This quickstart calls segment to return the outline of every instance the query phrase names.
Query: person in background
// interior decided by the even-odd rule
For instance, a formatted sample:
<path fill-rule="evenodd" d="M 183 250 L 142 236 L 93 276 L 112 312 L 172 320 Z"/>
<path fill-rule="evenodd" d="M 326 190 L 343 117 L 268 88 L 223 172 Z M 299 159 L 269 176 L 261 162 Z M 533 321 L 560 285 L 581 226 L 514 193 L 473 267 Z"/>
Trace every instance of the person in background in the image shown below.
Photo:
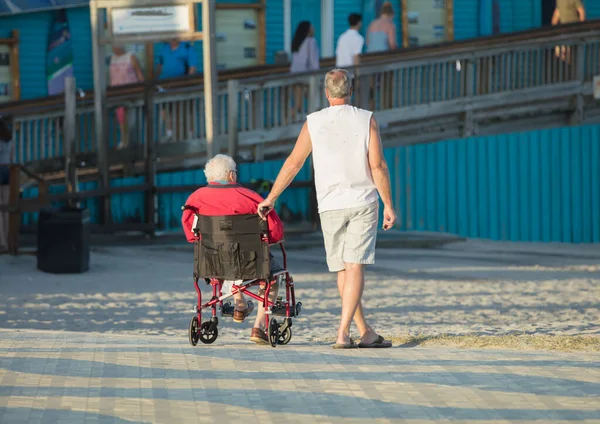
<path fill-rule="evenodd" d="M 109 65 L 110 81 L 110 86 L 116 86 L 139 83 L 145 79 L 138 59 L 133 53 L 128 52 L 121 46 L 113 46 Z M 126 108 L 121 106 L 116 109 L 116 116 L 119 124 L 120 136 L 119 149 L 128 146 L 128 135 L 126 129 Z"/>
<path fill-rule="evenodd" d="M 12 140 L 12 135 L 8 121 L 8 119 L 0 117 L 0 205 L 6 205 L 9 203 L 10 183 L 10 171 L 9 164 L 11 164 L 13 160 L 14 148 Z M 7 249 L 8 245 L 8 212 L 0 212 L 0 251 Z"/>
<path fill-rule="evenodd" d="M 556 7 L 551 21 L 551 25 L 566 24 L 585 21 L 585 10 L 581 0 L 556 0 Z M 565 62 L 570 63 L 570 57 L 571 49 L 567 46 L 563 45 L 555 47 L 555 55 Z"/>
<path fill-rule="evenodd" d="M 290 69 L 290 73 L 300 73 L 318 70 L 320 66 L 319 60 L 320 54 L 318 44 L 314 34 L 314 29 L 312 25 L 309 21 L 301 21 L 297 27 L 292 42 L 291 51 L 292 49 L 292 57 Z M 297 113 L 302 114 L 306 85 L 298 84 L 295 89 L 293 116 Z"/>
<path fill-rule="evenodd" d="M 387 1 L 382 4 L 380 11 L 380 16 L 369 25 L 366 37 L 367 53 L 380 52 L 398 49 L 396 33 L 396 27 L 393 20 L 394 16 L 394 10 L 390 1 Z M 372 87 L 380 90 L 381 94 L 380 99 L 382 108 L 388 108 L 392 107 L 392 97 L 393 75 L 390 71 L 374 75 L 372 82 Z M 371 91 L 370 108 L 375 110 L 375 93 L 373 89 Z"/>
<path fill-rule="evenodd" d="M 176 78 L 196 74 L 198 63 L 196 52 L 191 43 L 187 42 L 181 42 L 175 39 L 162 45 L 158 53 L 158 65 L 156 71 L 159 79 Z M 166 124 L 166 135 L 169 140 L 173 138 L 173 129 L 171 116 L 167 109 L 163 109 L 161 115 Z"/>
<path fill-rule="evenodd" d="M 358 64 L 359 56 L 362 52 L 364 44 L 364 37 L 359 32 L 362 25 L 362 15 L 353 13 L 348 16 L 349 29 L 344 32 L 338 39 L 336 50 L 336 67 L 341 68 L 359 65 Z"/>
<path fill-rule="evenodd" d="M 581 0 L 556 0 L 556 7 L 551 21 L 552 25 L 573 23 L 576 22 L 581 22 L 585 21 L 585 10 L 583 4 Z"/>
<path fill-rule="evenodd" d="M 389 0 L 383 3 L 380 12 L 380 17 L 373 21 L 368 27 L 366 39 L 367 49 L 367 53 L 385 51 L 397 49 L 398 47 L 396 36 L 396 27 L 393 21 L 394 16 L 394 12 L 392 4 Z"/>

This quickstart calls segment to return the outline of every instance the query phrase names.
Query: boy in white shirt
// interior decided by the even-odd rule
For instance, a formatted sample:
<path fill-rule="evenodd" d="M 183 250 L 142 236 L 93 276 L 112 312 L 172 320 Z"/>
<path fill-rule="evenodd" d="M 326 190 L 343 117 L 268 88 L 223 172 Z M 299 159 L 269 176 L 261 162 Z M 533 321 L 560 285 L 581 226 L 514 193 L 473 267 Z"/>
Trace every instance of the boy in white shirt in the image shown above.
<path fill-rule="evenodd" d="M 343 33 L 338 39 L 336 50 L 336 67 L 341 68 L 354 66 L 358 64 L 358 57 L 362 52 L 364 44 L 364 37 L 359 32 L 362 25 L 362 15 L 353 13 L 348 16 L 348 21 L 350 28 Z"/>

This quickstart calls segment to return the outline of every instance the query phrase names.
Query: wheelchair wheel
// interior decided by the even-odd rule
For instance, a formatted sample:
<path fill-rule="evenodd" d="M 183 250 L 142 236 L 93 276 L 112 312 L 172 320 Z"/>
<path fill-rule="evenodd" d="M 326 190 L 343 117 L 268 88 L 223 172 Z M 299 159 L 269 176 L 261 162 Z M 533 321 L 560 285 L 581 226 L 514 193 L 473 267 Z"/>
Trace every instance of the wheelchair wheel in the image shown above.
<path fill-rule="evenodd" d="M 199 337 L 201 342 L 205 344 L 211 344 L 217 339 L 218 335 L 218 329 L 215 325 L 213 330 L 210 329 L 211 325 L 211 321 L 206 321 L 200 325 L 200 330 Z"/>
<path fill-rule="evenodd" d="M 272 347 L 276 347 L 278 343 L 279 337 L 279 330 L 278 324 L 275 318 L 271 318 L 269 325 L 268 332 L 268 336 L 269 342 Z"/>
<path fill-rule="evenodd" d="M 292 337 L 292 332 L 291 327 L 287 327 L 284 331 L 281 332 L 278 328 L 278 344 L 283 345 L 285 345 L 289 343 Z"/>
<path fill-rule="evenodd" d="M 198 333 L 198 321 L 197 316 L 194 316 L 191 320 L 189 326 L 189 341 L 192 346 L 196 346 L 198 342 L 199 338 Z"/>

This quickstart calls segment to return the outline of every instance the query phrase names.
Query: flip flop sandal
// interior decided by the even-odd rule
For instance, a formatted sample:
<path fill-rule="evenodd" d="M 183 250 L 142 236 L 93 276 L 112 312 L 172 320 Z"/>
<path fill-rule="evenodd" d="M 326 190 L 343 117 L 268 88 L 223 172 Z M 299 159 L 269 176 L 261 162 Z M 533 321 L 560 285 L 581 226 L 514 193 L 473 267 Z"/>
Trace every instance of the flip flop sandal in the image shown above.
<path fill-rule="evenodd" d="M 347 344 L 336 343 L 332 345 L 332 348 L 335 349 L 347 349 L 358 348 L 358 344 L 357 344 L 351 339 L 349 340 L 351 341 Z"/>
<path fill-rule="evenodd" d="M 379 335 L 377 339 L 373 342 L 368 344 L 366 343 L 359 343 L 358 346 L 360 348 L 388 348 L 392 347 L 392 342 L 384 339 L 383 337 Z"/>

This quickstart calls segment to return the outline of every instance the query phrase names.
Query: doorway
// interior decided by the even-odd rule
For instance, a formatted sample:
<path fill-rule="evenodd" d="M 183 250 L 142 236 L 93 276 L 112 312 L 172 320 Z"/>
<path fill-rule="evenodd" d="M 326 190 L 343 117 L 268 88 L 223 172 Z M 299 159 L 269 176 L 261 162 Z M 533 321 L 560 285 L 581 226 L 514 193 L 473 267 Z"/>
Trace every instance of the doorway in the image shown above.
<path fill-rule="evenodd" d="M 552 16 L 556 7 L 556 0 L 541 0 L 542 4 L 541 5 L 541 16 L 542 20 L 541 25 L 546 26 L 551 25 Z"/>

